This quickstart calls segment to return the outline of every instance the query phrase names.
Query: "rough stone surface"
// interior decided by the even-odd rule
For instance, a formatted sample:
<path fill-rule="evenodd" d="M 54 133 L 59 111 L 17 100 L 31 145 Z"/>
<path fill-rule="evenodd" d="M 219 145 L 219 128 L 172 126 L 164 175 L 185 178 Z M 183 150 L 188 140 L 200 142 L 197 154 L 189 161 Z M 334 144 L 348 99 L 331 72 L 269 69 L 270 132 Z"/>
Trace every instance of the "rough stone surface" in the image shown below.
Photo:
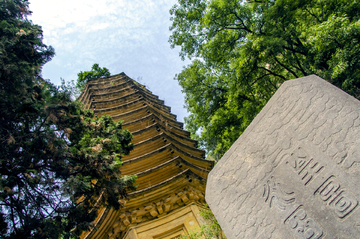
<path fill-rule="evenodd" d="M 218 220 L 228 239 L 240 238 L 360 238 L 360 232 L 360 114 L 360 101 L 338 89 L 317 76 L 313 75 L 285 82 L 251 124 L 209 174 L 206 192 L 206 200 Z"/>

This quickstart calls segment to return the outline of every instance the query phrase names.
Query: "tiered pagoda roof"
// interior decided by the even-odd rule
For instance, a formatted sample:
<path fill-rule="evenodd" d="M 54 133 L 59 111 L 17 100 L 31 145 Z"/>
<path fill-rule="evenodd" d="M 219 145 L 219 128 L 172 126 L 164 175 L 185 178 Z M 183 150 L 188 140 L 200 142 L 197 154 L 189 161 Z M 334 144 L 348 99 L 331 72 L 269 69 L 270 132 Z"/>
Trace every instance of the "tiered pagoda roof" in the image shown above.
<path fill-rule="evenodd" d="M 122 175 L 129 175 L 136 174 L 138 178 L 136 182 L 138 186 L 136 191 L 129 193 L 129 197 L 122 202 L 123 206 L 119 210 L 107 209 L 100 210 L 96 223 L 96 229 L 83 234 L 82 238 L 171 238 L 189 230 L 189 225 L 195 225 L 189 218 L 194 218 L 197 225 L 201 219 L 197 215 L 195 206 L 204 202 L 205 185 L 207 176 L 214 163 L 204 159 L 205 152 L 197 148 L 197 141 L 190 139 L 190 133 L 183 130 L 183 123 L 178 122 L 175 115 L 170 112 L 170 108 L 161 100 L 144 86 L 128 77 L 123 73 L 109 77 L 92 80 L 87 83 L 84 91 L 78 99 L 83 102 L 85 108 L 93 109 L 98 116 L 109 115 L 115 120 L 123 120 L 123 127 L 128 129 L 133 135 L 134 150 L 128 155 L 123 157 Z M 182 222 L 183 218 L 187 222 Z"/>

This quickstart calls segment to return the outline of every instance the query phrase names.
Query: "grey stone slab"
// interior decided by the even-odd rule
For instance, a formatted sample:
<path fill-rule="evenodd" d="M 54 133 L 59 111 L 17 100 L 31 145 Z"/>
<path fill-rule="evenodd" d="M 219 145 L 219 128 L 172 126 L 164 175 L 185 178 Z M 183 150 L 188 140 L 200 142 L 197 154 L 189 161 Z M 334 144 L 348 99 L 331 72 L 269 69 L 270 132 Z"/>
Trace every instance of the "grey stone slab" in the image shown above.
<path fill-rule="evenodd" d="M 250 125 L 218 163 L 209 175 L 206 190 L 206 200 L 218 220 L 228 239 L 239 238 L 360 238 L 360 116 L 360 101 L 342 91 L 315 75 L 311 75 L 284 83 Z"/>

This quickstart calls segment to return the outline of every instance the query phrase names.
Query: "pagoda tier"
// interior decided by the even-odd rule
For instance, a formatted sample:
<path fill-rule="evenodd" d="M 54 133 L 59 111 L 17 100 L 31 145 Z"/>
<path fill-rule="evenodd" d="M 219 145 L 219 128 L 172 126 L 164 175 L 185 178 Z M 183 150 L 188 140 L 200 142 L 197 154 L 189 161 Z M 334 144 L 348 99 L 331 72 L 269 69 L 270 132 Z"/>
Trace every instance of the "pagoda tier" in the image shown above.
<path fill-rule="evenodd" d="M 177 121 L 176 116 L 170 112 L 171 108 L 165 105 L 163 100 L 161 100 L 144 86 L 128 77 L 123 73 L 109 77 L 92 80 L 86 84 L 84 92 L 80 96 L 78 100 L 84 103 L 84 108 L 93 109 L 97 116 L 110 115 L 115 121 L 123 120 L 123 127 L 128 129 L 133 135 L 134 150 L 128 155 L 123 157 L 123 165 L 121 169 L 121 175 L 137 175 L 137 190 L 129 193 L 128 198 L 121 201 L 122 206 L 119 210 L 107 209 L 101 209 L 95 223 L 96 228 L 83 234 L 80 238 L 126 238 L 131 239 L 174 238 L 183 233 L 198 229 L 202 219 L 199 215 L 198 206 L 204 203 L 204 198 L 206 179 L 215 162 L 204 159 L 205 152 L 197 148 L 197 141 L 190 139 L 190 133 L 183 130 L 183 123 Z"/>

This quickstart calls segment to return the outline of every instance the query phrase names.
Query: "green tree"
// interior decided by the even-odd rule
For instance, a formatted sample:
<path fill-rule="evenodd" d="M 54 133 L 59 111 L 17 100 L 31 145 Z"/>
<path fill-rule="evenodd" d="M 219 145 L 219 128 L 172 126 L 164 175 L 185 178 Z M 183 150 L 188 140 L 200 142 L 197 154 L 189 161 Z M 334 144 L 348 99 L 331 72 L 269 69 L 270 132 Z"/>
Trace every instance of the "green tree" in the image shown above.
<path fill-rule="evenodd" d="M 219 157 L 231 146 L 282 83 L 287 80 L 315 73 L 354 96 L 360 99 L 360 46 L 359 29 L 360 3 L 354 0 L 241 0 L 178 0 L 178 4 L 173 6 L 170 12 L 172 16 L 171 34 L 169 41 L 172 47 L 181 46 L 180 57 L 194 59 L 176 78 L 186 94 L 186 107 L 191 114 L 185 121 L 187 128 L 201 143 L 208 151 Z"/>
<path fill-rule="evenodd" d="M 93 64 L 92 68 L 90 71 L 86 71 L 78 73 L 77 86 L 80 90 L 81 91 L 83 90 L 86 84 L 89 80 L 94 79 L 106 77 L 108 77 L 111 75 L 108 69 L 104 67 L 102 68 L 98 66 L 100 65 L 96 63 L 94 64 Z"/>
<path fill-rule="evenodd" d="M 122 129 L 121 123 L 113 121 L 109 115 L 98 119 L 91 110 L 83 110 L 79 102 L 71 101 L 71 91 L 65 86 L 57 87 L 42 79 L 40 74 L 41 66 L 51 59 L 54 54 L 54 50 L 42 43 L 42 34 L 41 27 L 33 24 L 25 17 L 30 14 L 27 0 L 9 0 L 0 2 L 0 152 L 0 238 L 60 238 L 77 237 L 82 231 L 91 227 L 98 208 L 107 204 L 118 209 L 120 205 L 118 200 L 126 196 L 126 190 L 133 188 L 135 176 L 122 177 L 118 175 L 121 164 L 121 154 L 127 154 L 132 148 L 130 132 Z"/>

